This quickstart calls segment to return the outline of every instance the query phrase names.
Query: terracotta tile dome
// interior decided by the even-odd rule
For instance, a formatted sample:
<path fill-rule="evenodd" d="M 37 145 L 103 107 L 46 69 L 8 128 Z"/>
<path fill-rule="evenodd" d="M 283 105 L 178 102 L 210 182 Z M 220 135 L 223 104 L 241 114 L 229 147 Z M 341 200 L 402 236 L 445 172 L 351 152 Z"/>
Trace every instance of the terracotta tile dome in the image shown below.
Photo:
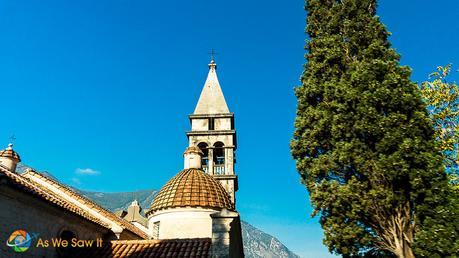
<path fill-rule="evenodd" d="M 146 213 L 147 216 L 158 210 L 181 207 L 201 207 L 206 208 L 221 209 L 225 208 L 229 210 L 234 210 L 234 205 L 231 200 L 229 195 L 220 183 L 215 180 L 212 176 L 199 169 L 194 169 L 192 168 L 183 170 L 167 182 L 161 189 L 153 201 L 150 210 Z"/>
<path fill-rule="evenodd" d="M 5 157 L 17 160 L 19 163 L 21 160 L 19 154 L 12 149 L 12 144 L 9 144 L 7 148 L 3 150 L 0 151 L 0 157 Z"/>

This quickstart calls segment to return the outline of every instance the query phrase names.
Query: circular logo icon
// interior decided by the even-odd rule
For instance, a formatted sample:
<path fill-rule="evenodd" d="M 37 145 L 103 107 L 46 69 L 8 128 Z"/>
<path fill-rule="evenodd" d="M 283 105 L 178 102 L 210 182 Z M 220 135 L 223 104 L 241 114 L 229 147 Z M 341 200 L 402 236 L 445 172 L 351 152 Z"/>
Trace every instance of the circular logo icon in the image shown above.
<path fill-rule="evenodd" d="M 32 239 L 28 233 L 24 230 L 15 230 L 10 236 L 7 241 L 7 246 L 11 247 L 14 251 L 19 253 L 27 251 L 31 245 Z"/>

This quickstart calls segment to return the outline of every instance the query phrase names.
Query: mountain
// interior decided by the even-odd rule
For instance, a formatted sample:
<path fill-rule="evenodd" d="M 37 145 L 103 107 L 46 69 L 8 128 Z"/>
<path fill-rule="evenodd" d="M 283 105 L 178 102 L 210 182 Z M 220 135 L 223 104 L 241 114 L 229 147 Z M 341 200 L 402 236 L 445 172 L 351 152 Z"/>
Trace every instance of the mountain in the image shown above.
<path fill-rule="evenodd" d="M 256 258 L 275 258 L 279 257 L 292 258 L 298 258 L 300 257 L 292 252 L 276 238 L 266 233 L 244 221 L 241 221 L 242 233 L 244 247 L 244 251 L 245 257 Z"/>
<path fill-rule="evenodd" d="M 84 191 L 80 190 L 78 191 L 88 198 L 94 201 L 103 207 L 113 212 L 119 210 L 126 210 L 133 200 L 137 200 L 142 208 L 149 208 L 157 192 L 158 191 L 152 190 L 144 190 L 133 192 L 120 192 L 114 193 L 94 192 Z"/>
<path fill-rule="evenodd" d="M 241 222 L 245 257 L 250 258 L 298 258 L 300 257 L 292 252 L 276 238 L 266 233 L 244 221 Z M 81 193 L 88 198 L 96 202 L 105 208 L 114 212 L 114 211 L 124 209 L 124 211 L 135 198 L 140 203 L 143 208 L 148 209 L 157 191 L 155 190 L 145 190 L 133 192 L 126 192 L 110 193 L 98 192 L 82 191 L 80 190 Z"/>

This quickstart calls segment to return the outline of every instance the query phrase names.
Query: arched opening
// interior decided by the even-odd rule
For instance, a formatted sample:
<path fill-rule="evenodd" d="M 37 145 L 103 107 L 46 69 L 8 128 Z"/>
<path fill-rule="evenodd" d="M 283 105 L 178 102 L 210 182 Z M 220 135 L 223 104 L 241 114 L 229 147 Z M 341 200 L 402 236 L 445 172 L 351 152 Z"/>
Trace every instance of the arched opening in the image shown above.
<path fill-rule="evenodd" d="M 72 231 L 66 229 L 61 231 L 58 237 L 58 238 L 62 243 L 62 240 L 66 240 L 68 244 L 67 246 L 56 246 L 58 255 L 58 257 L 66 258 L 69 257 L 75 257 L 75 249 L 72 245 L 72 239 L 76 239 L 77 238 L 76 234 Z"/>
<path fill-rule="evenodd" d="M 216 142 L 214 145 L 213 155 L 214 167 L 214 174 L 219 175 L 221 175 L 225 174 L 225 153 L 224 144 L 221 142 Z"/>
<path fill-rule="evenodd" d="M 207 173 L 208 173 L 209 154 L 209 151 L 208 144 L 206 143 L 202 142 L 198 144 L 198 148 L 203 152 L 202 161 L 201 160 L 203 170 Z"/>

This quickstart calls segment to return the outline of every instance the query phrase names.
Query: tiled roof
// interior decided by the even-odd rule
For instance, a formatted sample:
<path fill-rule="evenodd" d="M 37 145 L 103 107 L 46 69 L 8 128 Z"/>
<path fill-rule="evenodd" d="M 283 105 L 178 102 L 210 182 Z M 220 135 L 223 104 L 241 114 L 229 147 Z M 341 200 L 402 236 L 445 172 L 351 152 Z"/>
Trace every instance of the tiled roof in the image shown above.
<path fill-rule="evenodd" d="M 144 232 L 131 223 L 121 218 L 89 199 L 78 193 L 71 188 L 61 183 L 56 180 L 37 172 L 33 170 L 28 170 L 22 175 L 25 177 L 35 176 L 44 180 L 53 185 L 73 198 L 84 204 L 88 206 L 92 209 L 101 214 L 108 219 L 112 221 L 121 227 L 139 236 L 144 239 L 148 239 L 148 235 Z"/>
<path fill-rule="evenodd" d="M 5 149 L 0 151 L 0 157 L 6 157 L 14 159 L 20 162 L 21 160 L 19 154 L 12 149 L 12 144 L 11 144 Z"/>
<path fill-rule="evenodd" d="M 30 180 L 8 170 L 0 167 L 0 176 L 3 175 L 7 177 L 14 185 L 31 194 L 51 203 L 52 204 L 62 208 L 80 216 L 92 222 L 96 223 L 110 229 L 109 225 L 101 221 L 95 217 L 73 204 L 65 200 L 59 196 L 48 190 L 44 188 L 40 185 Z"/>
<path fill-rule="evenodd" d="M 211 238 L 197 238 L 195 239 L 180 239 L 158 240 L 133 240 L 111 241 L 106 243 L 100 248 L 94 248 L 90 254 L 86 254 L 85 257 L 92 258 L 104 258 L 113 257 L 122 258 L 127 257 L 132 258 L 143 257 L 141 258 L 160 257 L 210 257 L 211 242 Z"/>
<path fill-rule="evenodd" d="M 203 170 L 190 168 L 192 169 L 184 169 L 166 183 L 159 192 L 152 203 L 151 208 L 146 214 L 147 216 L 155 211 L 169 208 L 182 207 L 197 207 L 223 209 L 234 210 L 234 205 L 231 200 L 229 195 L 220 183 L 210 175 L 206 174 Z"/>

